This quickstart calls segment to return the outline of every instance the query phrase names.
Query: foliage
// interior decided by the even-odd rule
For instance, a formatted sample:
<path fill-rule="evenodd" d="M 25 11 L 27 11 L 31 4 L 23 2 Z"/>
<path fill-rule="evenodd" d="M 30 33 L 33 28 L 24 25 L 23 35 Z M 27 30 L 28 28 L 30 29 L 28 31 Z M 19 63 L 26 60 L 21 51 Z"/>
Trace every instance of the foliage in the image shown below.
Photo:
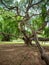
<path fill-rule="evenodd" d="M 18 27 L 18 23 L 19 21 L 17 20 L 21 19 L 19 17 L 15 17 L 15 14 L 11 11 L 6 11 L 3 9 L 4 10 L 0 10 L 1 13 L 0 18 L 0 32 L 6 32 L 4 33 L 14 34 L 18 37 L 20 33 Z"/>
<path fill-rule="evenodd" d="M 24 24 L 24 28 L 26 30 L 26 32 L 28 35 L 31 35 L 32 34 L 32 29 L 31 29 L 31 26 L 33 28 L 34 27 L 37 32 L 39 28 L 43 25 L 44 22 L 45 22 L 45 19 L 46 21 L 49 21 L 48 15 L 47 15 L 47 10 L 49 10 L 47 8 L 48 7 L 48 4 L 49 3 L 48 0 L 43 0 L 40 4 L 37 4 L 38 3 L 38 1 L 40 1 L 40 0 L 20 0 L 19 2 L 18 0 L 3 0 L 4 4 L 3 3 L 0 3 L 1 7 L 0 7 L 0 33 L 2 31 L 2 32 L 9 33 L 9 34 L 13 34 L 16 35 L 17 37 L 21 36 L 22 33 L 20 32 L 20 30 L 18 29 L 18 25 L 19 23 L 24 18 L 23 16 L 26 16 L 26 19 L 28 16 L 26 16 L 26 13 L 30 16 L 32 16 L 32 18 L 28 22 Z M 41 36 L 49 37 L 49 34 L 47 32 L 49 31 L 49 28 L 45 28 L 44 26 Z M 10 7 L 17 7 L 13 9 L 11 9 L 10 10 L 7 8 L 7 6 L 10 8 Z M 32 16 L 32 14 L 39 14 L 39 15 Z M 31 8 L 30 5 L 32 5 L 32 4 L 36 4 L 36 5 L 32 6 Z M 18 6 L 19 10 L 17 9 Z M 28 8 L 28 11 L 26 10 Z M 43 31 L 44 31 L 44 34 L 43 34 Z M 30 8 L 28 8 L 29 6 Z M 16 10 L 18 10 L 18 12 Z M 19 14 L 21 14 L 19 15 Z M 22 15 L 20 16 L 20 15 Z M 13 38 L 11 37 L 11 38 Z M 17 15 L 18 14 L 18 15 Z M 47 20 L 46 19 L 47 19 Z"/>

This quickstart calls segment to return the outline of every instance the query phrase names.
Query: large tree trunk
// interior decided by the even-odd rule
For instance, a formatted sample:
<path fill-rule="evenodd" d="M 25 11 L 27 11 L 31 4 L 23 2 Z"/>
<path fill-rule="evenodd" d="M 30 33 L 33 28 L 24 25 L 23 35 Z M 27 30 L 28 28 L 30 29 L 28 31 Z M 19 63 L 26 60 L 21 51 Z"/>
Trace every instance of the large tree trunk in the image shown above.
<path fill-rule="evenodd" d="M 29 46 L 30 45 L 32 45 L 31 40 L 26 33 L 24 29 L 22 32 L 24 36 L 23 39 L 25 43 L 25 44 Z"/>
<path fill-rule="evenodd" d="M 46 65 L 49 65 L 49 55 L 46 54 L 45 51 L 41 46 L 38 41 L 38 38 L 35 31 L 33 31 L 34 37 L 34 39 L 38 48 L 41 55 L 41 59 L 45 61 Z"/>
<path fill-rule="evenodd" d="M 23 39 L 26 45 L 29 46 L 31 45 L 32 47 L 32 45 L 31 41 L 29 37 L 23 37 Z"/>

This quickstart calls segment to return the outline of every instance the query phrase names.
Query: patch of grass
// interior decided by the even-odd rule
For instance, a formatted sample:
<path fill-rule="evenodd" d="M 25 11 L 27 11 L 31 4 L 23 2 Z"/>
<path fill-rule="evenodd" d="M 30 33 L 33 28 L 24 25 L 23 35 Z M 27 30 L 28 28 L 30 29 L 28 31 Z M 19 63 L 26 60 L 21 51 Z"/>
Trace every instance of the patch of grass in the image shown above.
<path fill-rule="evenodd" d="M 22 41 L 15 41 L 11 42 L 0 42 L 0 44 L 24 44 L 24 42 Z M 49 46 L 49 42 L 43 42 L 45 43 L 40 42 L 41 46 Z M 35 44 L 34 41 L 31 43 Z"/>
<path fill-rule="evenodd" d="M 49 46 L 49 42 L 48 44 L 41 44 L 41 46 Z"/>
<path fill-rule="evenodd" d="M 0 42 L 0 44 L 23 44 L 23 42 Z"/>

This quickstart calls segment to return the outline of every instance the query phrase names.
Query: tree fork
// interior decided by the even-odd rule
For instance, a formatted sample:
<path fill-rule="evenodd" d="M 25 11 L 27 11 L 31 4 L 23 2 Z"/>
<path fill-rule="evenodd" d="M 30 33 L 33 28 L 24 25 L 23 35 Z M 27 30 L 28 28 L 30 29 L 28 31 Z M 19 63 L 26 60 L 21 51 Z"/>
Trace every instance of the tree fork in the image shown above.
<path fill-rule="evenodd" d="M 23 37 L 23 39 L 26 45 L 27 43 L 27 46 L 31 46 L 29 45 L 33 46 L 32 45 L 30 38 L 27 38 Z"/>

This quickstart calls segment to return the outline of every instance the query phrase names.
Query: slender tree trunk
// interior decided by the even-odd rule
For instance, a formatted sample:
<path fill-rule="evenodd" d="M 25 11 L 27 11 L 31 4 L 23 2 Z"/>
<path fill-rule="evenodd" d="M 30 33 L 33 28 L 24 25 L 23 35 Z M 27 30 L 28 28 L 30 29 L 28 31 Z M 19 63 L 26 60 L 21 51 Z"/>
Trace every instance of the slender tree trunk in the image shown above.
<path fill-rule="evenodd" d="M 46 63 L 46 65 L 49 65 L 49 55 L 46 54 L 45 51 L 41 46 L 38 41 L 38 38 L 35 31 L 33 31 L 34 37 L 34 39 L 38 48 L 41 55 L 41 59 L 45 61 Z"/>

